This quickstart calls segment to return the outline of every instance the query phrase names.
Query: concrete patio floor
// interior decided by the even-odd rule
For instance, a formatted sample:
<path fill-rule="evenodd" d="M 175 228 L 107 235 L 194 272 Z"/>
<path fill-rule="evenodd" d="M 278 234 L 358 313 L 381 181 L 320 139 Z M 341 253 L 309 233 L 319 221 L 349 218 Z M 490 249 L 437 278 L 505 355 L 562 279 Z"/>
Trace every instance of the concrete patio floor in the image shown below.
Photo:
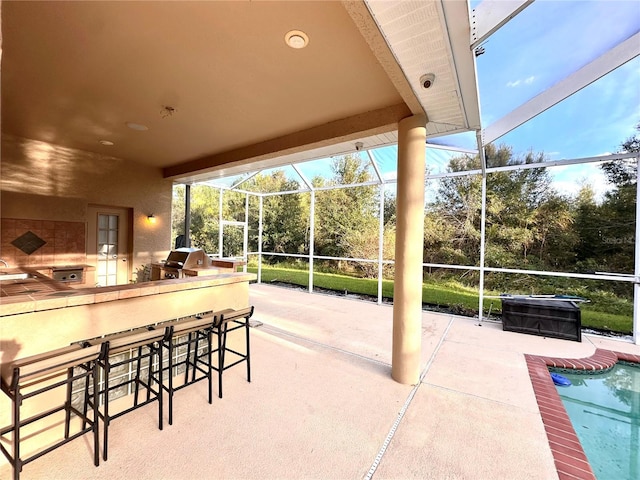
<path fill-rule="evenodd" d="M 224 398 L 207 403 L 205 381 L 179 391 L 174 398 L 174 424 L 158 431 L 155 403 L 115 420 L 110 427 L 109 459 L 96 468 L 92 464 L 90 436 L 85 436 L 23 467 L 23 479 L 358 479 L 552 479 L 558 477 L 529 377 L 523 353 L 572 358 L 590 356 L 596 347 L 640 354 L 638 345 L 585 334 L 582 343 L 504 332 L 499 323 L 428 312 L 423 312 L 422 379 L 418 385 L 401 385 L 390 379 L 392 307 L 350 299 L 264 285 L 251 285 L 250 292 L 256 326 L 251 330 L 252 383 L 246 382 L 244 366 L 229 369 L 224 376 Z M 11 478 L 11 469 L 2 456 L 0 479 Z"/>

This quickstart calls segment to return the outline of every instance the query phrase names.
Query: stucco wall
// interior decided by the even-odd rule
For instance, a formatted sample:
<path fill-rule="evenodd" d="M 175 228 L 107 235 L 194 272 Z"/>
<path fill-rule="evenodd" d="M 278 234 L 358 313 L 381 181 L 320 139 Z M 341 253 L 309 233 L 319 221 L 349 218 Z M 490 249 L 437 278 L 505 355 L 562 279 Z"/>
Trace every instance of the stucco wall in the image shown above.
<path fill-rule="evenodd" d="M 171 246 L 171 213 L 172 183 L 162 177 L 162 170 L 107 156 L 66 148 L 52 144 L 3 135 L 0 165 L 0 217 L 6 218 L 83 222 L 87 223 L 87 208 L 89 204 L 130 208 L 133 212 L 133 251 L 132 266 L 133 270 L 144 264 L 165 258 Z M 145 219 L 152 212 L 158 221 L 152 226 Z"/>

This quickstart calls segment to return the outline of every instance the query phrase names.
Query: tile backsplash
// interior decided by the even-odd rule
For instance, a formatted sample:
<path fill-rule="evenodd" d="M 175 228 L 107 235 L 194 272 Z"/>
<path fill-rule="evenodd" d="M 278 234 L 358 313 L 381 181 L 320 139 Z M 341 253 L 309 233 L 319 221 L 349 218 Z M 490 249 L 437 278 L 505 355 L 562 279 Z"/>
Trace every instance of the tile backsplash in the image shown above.
<path fill-rule="evenodd" d="M 38 266 L 80 264 L 86 264 L 86 235 L 85 222 L 74 222 L 39 220 L 3 218 L 0 221 L 0 258 L 8 262 L 10 267 L 21 266 Z M 25 243 L 25 239 L 30 239 L 30 243 Z"/>

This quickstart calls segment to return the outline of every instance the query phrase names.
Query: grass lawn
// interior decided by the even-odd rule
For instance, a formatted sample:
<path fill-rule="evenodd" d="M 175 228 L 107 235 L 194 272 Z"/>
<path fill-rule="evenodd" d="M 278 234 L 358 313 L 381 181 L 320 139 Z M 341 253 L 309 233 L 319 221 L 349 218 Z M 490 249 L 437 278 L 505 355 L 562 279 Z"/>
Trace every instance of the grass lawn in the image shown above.
<path fill-rule="evenodd" d="M 476 289 L 471 288 L 450 282 L 442 283 L 423 283 L 422 294 L 422 300 L 424 304 L 445 308 L 456 314 L 472 316 L 478 314 L 479 297 Z M 606 330 L 630 334 L 632 330 L 632 314 L 616 313 L 599 309 L 597 304 L 593 303 L 581 304 L 582 327 Z M 314 272 L 314 287 L 348 293 L 377 297 L 378 291 L 377 280 L 357 278 L 345 275 Z M 308 287 L 308 271 L 287 268 L 262 266 L 262 283 L 280 282 L 304 287 Z M 501 301 L 496 298 L 484 298 L 483 304 L 485 316 L 491 307 L 491 313 L 501 313 Z M 383 280 L 382 293 L 384 298 L 393 298 L 393 282 L 389 280 Z M 257 267 L 249 266 L 248 271 L 257 274 Z"/>

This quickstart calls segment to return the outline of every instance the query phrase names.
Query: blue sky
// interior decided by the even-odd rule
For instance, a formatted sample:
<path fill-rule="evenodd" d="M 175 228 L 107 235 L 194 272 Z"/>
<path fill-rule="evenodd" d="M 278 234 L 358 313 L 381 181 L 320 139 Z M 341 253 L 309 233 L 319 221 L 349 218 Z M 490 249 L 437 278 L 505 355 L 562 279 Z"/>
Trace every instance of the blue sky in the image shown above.
<path fill-rule="evenodd" d="M 595 59 L 616 45 L 640 31 L 640 0 L 610 0 L 566 1 L 538 0 L 528 7 L 485 42 L 485 53 L 477 58 L 478 81 L 481 101 L 483 127 L 487 127 L 507 113 Z M 528 151 L 543 152 L 552 160 L 598 156 L 619 151 L 621 142 L 636 133 L 635 127 L 640 121 L 640 58 L 637 57 L 497 140 L 513 147 L 514 152 L 522 154 Z M 556 188 L 569 193 L 576 192 L 581 182 L 590 183 L 600 195 L 607 188 L 598 166 L 591 164 L 578 167 L 564 167 L 549 169 L 556 179 Z"/>
<path fill-rule="evenodd" d="M 481 101 L 483 126 L 488 126 L 507 113 L 595 59 L 611 48 L 640 31 L 640 2 L 636 0 L 616 0 L 562 1 L 538 0 L 509 22 L 485 43 L 485 53 L 477 58 L 478 79 Z M 640 58 L 632 60 L 499 140 L 512 145 L 516 151 L 542 150 L 553 159 L 592 156 L 617 150 L 621 142 L 633 133 L 633 128 L 640 120 Z"/>
<path fill-rule="evenodd" d="M 504 26 L 484 43 L 485 53 L 476 58 L 483 127 L 487 127 L 508 113 L 560 81 L 640 30 L 640 0 L 537 0 Z M 637 57 L 495 141 L 511 146 L 516 155 L 525 155 L 528 151 L 543 152 L 549 160 L 591 157 L 618 152 L 623 141 L 636 133 L 635 127 L 640 121 L 640 58 Z M 596 163 L 579 166 L 550 168 L 557 190 L 570 194 L 575 194 L 583 183 L 589 183 L 600 196 L 608 189 L 606 181 Z M 476 139 L 472 133 L 440 138 L 438 143 L 474 148 Z M 437 169 L 445 165 L 451 155 L 441 151 L 431 151 L 432 165 Z M 471 9 L 482 2 L 472 0 Z"/>

